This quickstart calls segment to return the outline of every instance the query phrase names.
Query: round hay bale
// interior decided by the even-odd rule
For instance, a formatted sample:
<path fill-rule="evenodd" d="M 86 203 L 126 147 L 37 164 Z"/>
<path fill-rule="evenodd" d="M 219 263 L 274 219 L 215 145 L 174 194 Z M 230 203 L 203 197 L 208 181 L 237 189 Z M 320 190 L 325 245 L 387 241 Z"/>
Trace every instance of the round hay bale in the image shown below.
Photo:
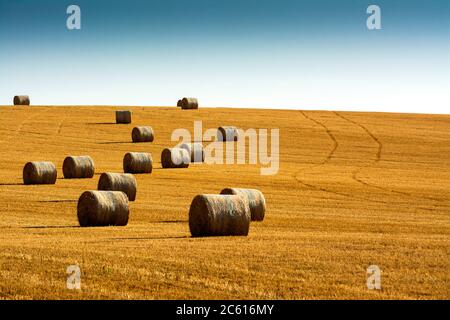
<path fill-rule="evenodd" d="M 147 153 L 130 152 L 126 153 L 123 159 L 123 169 L 125 173 L 132 173 L 136 174 L 147 173 L 151 173 L 153 164 L 151 154 Z"/>
<path fill-rule="evenodd" d="M 161 158 L 161 163 L 163 168 L 185 168 L 189 167 L 190 159 L 190 155 L 188 151 L 184 149 L 180 148 L 167 148 L 162 151 Z"/>
<path fill-rule="evenodd" d="M 57 171 L 55 165 L 51 162 L 29 162 L 25 164 L 23 171 L 23 180 L 25 185 L 38 184 L 55 184 L 57 177 Z"/>
<path fill-rule="evenodd" d="M 63 165 L 63 173 L 65 179 L 80 178 L 91 178 L 94 176 L 95 168 L 93 159 L 89 156 L 69 156 L 64 159 Z"/>
<path fill-rule="evenodd" d="M 136 197 L 137 189 L 137 182 L 135 178 L 132 174 L 112 173 L 102 173 L 99 180 L 98 185 L 98 190 L 113 191 L 121 191 L 125 193 L 130 201 L 135 201 Z"/>
<path fill-rule="evenodd" d="M 194 143 L 184 143 L 179 146 L 181 148 L 187 150 L 190 155 L 191 161 L 192 162 L 204 162 L 205 160 L 205 154 L 204 149 L 202 143 L 196 142 Z"/>
<path fill-rule="evenodd" d="M 116 123 L 119 124 L 127 124 L 131 123 L 131 111 L 125 110 L 119 110 L 121 111 L 116 111 Z"/>
<path fill-rule="evenodd" d="M 237 128 L 234 126 L 222 126 L 218 128 L 217 135 L 217 141 L 238 141 L 239 136 L 239 132 Z"/>
<path fill-rule="evenodd" d="M 30 105 L 30 101 L 29 96 L 25 95 L 17 95 L 19 96 L 14 96 L 14 97 L 13 101 L 14 105 Z"/>
<path fill-rule="evenodd" d="M 247 202 L 249 206 L 252 221 L 263 221 L 265 215 L 266 205 L 265 197 L 261 191 L 254 189 L 232 188 L 226 188 L 221 191 L 220 195 L 221 194 L 230 195 L 236 195 L 244 197 Z"/>
<path fill-rule="evenodd" d="M 153 142 L 154 140 L 154 135 L 153 130 L 151 127 L 147 126 L 137 126 L 139 127 L 134 127 L 132 131 L 132 141 L 136 143 L 141 142 Z"/>
<path fill-rule="evenodd" d="M 77 211 L 78 220 L 81 227 L 110 226 L 123 226 L 127 225 L 129 216 L 129 203 L 126 194 L 120 191 L 85 191 L 80 197 L 78 202 Z"/>
<path fill-rule="evenodd" d="M 182 105 L 182 100 L 178 100 L 177 105 L 177 107 L 181 107 Z"/>
<path fill-rule="evenodd" d="M 191 203 L 189 214 L 189 223 L 190 231 L 193 237 L 208 236 L 225 236 L 234 235 L 247 236 L 249 231 L 250 219 L 250 213 L 248 205 L 243 197 L 234 195 L 215 195 L 205 194 L 196 196 Z"/>
<path fill-rule="evenodd" d="M 184 109 L 198 109 L 198 100 L 195 98 L 183 98 L 181 101 L 181 108 Z"/>

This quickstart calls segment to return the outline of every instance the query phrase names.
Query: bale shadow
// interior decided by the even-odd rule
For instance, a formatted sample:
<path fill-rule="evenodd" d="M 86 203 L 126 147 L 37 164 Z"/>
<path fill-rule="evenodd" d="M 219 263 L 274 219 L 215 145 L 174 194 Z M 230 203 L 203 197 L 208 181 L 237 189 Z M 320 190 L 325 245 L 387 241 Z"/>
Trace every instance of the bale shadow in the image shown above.
<path fill-rule="evenodd" d="M 118 123 L 115 122 L 90 122 L 85 124 L 89 125 L 114 125 Z"/>
<path fill-rule="evenodd" d="M 73 203 L 79 201 L 75 199 L 62 199 L 60 200 L 39 200 L 36 202 L 43 203 Z"/>
<path fill-rule="evenodd" d="M 161 170 L 172 171 L 170 170 L 178 171 L 182 171 L 182 169 L 187 169 L 190 167 L 186 168 L 169 168 L 157 167 L 153 167 L 152 170 Z M 158 164 L 157 162 L 156 164 Z"/>
<path fill-rule="evenodd" d="M 20 228 L 24 229 L 58 229 L 81 228 L 80 226 L 27 226 L 23 227 Z"/>
<path fill-rule="evenodd" d="M 130 144 L 134 142 L 130 141 L 121 141 L 119 142 L 109 141 L 107 142 L 97 142 L 97 144 L 103 144 L 101 145 L 106 144 Z"/>
<path fill-rule="evenodd" d="M 73 181 L 88 180 L 93 178 L 69 178 L 61 177 L 57 177 L 58 180 L 66 180 Z M 93 174 L 96 175 L 96 173 Z"/>
<path fill-rule="evenodd" d="M 0 186 L 23 186 L 26 184 L 20 183 L 0 183 Z"/>
<path fill-rule="evenodd" d="M 108 241 L 118 241 L 137 240 L 141 241 L 150 240 L 161 240 L 180 239 L 187 239 L 191 237 L 189 236 L 170 236 L 168 237 L 137 237 L 119 238 L 110 238 L 105 240 Z"/>
<path fill-rule="evenodd" d="M 164 221 L 160 221 L 156 223 L 163 223 L 167 224 L 176 223 L 187 223 L 190 221 L 186 220 L 162 220 Z"/>

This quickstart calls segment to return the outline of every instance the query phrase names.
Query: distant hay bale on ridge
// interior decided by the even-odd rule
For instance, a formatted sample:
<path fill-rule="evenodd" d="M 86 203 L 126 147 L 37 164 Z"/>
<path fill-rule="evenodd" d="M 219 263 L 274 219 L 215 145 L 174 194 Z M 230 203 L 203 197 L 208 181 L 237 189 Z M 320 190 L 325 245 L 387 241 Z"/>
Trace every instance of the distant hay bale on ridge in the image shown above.
<path fill-rule="evenodd" d="M 51 162 L 29 162 L 25 164 L 23 171 L 23 180 L 25 185 L 38 184 L 55 184 L 57 177 L 57 171 L 55 165 Z"/>
<path fill-rule="evenodd" d="M 222 142 L 229 141 L 238 141 L 239 137 L 239 133 L 238 129 L 234 126 L 222 126 L 218 128 L 217 135 L 217 141 L 224 141 Z"/>
<path fill-rule="evenodd" d="M 195 197 L 191 204 L 189 212 L 189 226 L 192 237 L 211 236 L 247 236 L 249 231 L 250 219 L 250 211 L 248 205 L 243 197 L 235 195 L 219 195 L 203 194 Z"/>
<path fill-rule="evenodd" d="M 126 153 L 123 159 L 123 169 L 125 173 L 133 173 L 137 174 L 146 173 L 152 173 L 153 162 L 151 154 L 148 153 L 130 152 Z"/>
<path fill-rule="evenodd" d="M 129 217 L 129 203 L 127 195 L 120 191 L 86 191 L 79 197 L 77 208 L 77 214 L 79 223 L 81 227 L 110 226 L 123 226 L 127 225 Z"/>
<path fill-rule="evenodd" d="M 182 105 L 182 100 L 178 100 L 177 105 L 177 107 L 181 107 Z"/>
<path fill-rule="evenodd" d="M 191 161 L 192 162 L 204 162 L 205 160 L 205 154 L 203 146 L 203 144 L 198 142 L 193 142 L 195 143 L 184 143 L 179 146 L 181 148 L 187 150 L 190 155 Z"/>
<path fill-rule="evenodd" d="M 93 159 L 89 156 L 69 156 L 64 159 L 63 165 L 63 173 L 65 179 L 82 178 L 93 178 L 95 170 L 94 163 Z"/>
<path fill-rule="evenodd" d="M 184 109 L 198 109 L 198 100 L 195 98 L 183 98 L 181 101 L 181 108 Z"/>
<path fill-rule="evenodd" d="M 30 100 L 29 96 L 25 95 L 16 95 L 18 96 L 14 96 L 13 103 L 15 105 L 30 105 Z"/>
<path fill-rule="evenodd" d="M 127 124 L 131 123 L 131 111 L 125 110 L 120 110 L 116 111 L 116 123 L 119 124 Z"/>
<path fill-rule="evenodd" d="M 99 180 L 98 185 L 98 190 L 109 191 L 121 191 L 125 193 L 130 201 L 135 201 L 136 197 L 137 189 L 137 183 L 136 179 L 132 174 L 122 173 L 102 173 Z"/>
<path fill-rule="evenodd" d="M 184 149 L 176 147 L 174 148 L 167 148 L 162 151 L 161 158 L 161 163 L 163 168 L 185 168 L 189 167 L 190 159 L 190 155 L 188 151 Z"/>
<path fill-rule="evenodd" d="M 139 142 L 153 142 L 154 140 L 154 136 L 153 129 L 149 126 L 137 126 L 139 127 L 134 127 L 132 131 L 132 141 L 136 143 Z"/>
<path fill-rule="evenodd" d="M 243 196 L 246 200 L 249 206 L 251 214 L 251 221 L 263 221 L 265 214 L 266 207 L 266 203 L 265 198 L 261 191 L 254 189 L 232 188 L 226 188 L 221 191 L 221 193 L 219 194 L 236 195 Z"/>

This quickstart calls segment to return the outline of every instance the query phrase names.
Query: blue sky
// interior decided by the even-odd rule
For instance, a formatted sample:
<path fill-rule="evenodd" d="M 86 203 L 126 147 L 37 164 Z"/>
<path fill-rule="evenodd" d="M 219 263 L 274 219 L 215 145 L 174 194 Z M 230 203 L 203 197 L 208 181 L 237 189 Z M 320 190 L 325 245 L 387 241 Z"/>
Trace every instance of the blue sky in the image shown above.
<path fill-rule="evenodd" d="M 11 104 L 13 94 L 29 94 L 33 104 L 54 105 L 173 105 L 182 96 L 198 97 L 201 105 L 208 106 L 388 111 L 450 113 L 450 0 L 423 1 L 403 0 L 376 1 L 224 0 L 132 0 L 125 1 L 101 0 L 64 1 L 60 0 L 0 0 L 0 105 Z M 366 26 L 367 8 L 371 4 L 380 5 L 382 17 L 382 30 L 369 31 Z M 71 3 L 81 7 L 81 30 L 66 29 L 66 9 Z"/>

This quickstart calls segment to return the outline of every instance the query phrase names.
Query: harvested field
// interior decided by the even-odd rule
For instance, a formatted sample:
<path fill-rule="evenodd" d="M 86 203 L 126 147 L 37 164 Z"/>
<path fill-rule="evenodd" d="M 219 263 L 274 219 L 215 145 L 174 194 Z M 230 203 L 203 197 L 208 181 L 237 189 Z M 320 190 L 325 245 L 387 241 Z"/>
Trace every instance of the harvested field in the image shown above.
<path fill-rule="evenodd" d="M 360 299 L 450 299 L 450 115 L 428 115 L 310 111 L 219 109 L 203 108 L 182 113 L 175 107 L 131 107 L 133 124 L 115 125 L 115 111 L 122 108 L 104 107 L 44 107 L 0 106 L 0 299 Z M 261 176 L 259 165 L 220 165 L 192 164 L 186 169 L 161 169 L 160 156 L 163 149 L 178 144 L 169 140 L 175 128 L 186 128 L 192 132 L 194 120 L 203 120 L 203 128 L 217 128 L 225 123 L 241 128 L 280 128 L 280 169 L 277 175 Z M 96 189 L 101 172 L 123 172 L 122 161 L 126 152 L 150 152 L 154 160 L 152 174 L 135 175 L 139 186 L 137 200 L 129 203 L 130 211 L 128 225 L 123 227 L 80 228 L 77 217 L 77 202 L 83 191 Z M 225 187 L 254 188 L 264 193 L 267 208 L 263 222 L 251 222 L 248 237 L 223 237 L 191 238 L 187 219 L 190 205 L 196 194 L 218 194 Z M 22 168 L 27 161 L 52 161 L 59 171 L 56 185 L 23 185 Z M 95 174 L 93 179 L 63 180 L 62 165 L 67 154 L 79 155 L 88 154 L 95 160 Z M 157 134 L 152 144 L 133 144 L 129 136 L 135 124 L 149 124 Z M 366 286 L 366 268 L 377 264 L 382 270 L 382 290 L 368 290 Z M 79 263 L 81 270 L 81 292 L 66 289 L 67 266 Z"/>

